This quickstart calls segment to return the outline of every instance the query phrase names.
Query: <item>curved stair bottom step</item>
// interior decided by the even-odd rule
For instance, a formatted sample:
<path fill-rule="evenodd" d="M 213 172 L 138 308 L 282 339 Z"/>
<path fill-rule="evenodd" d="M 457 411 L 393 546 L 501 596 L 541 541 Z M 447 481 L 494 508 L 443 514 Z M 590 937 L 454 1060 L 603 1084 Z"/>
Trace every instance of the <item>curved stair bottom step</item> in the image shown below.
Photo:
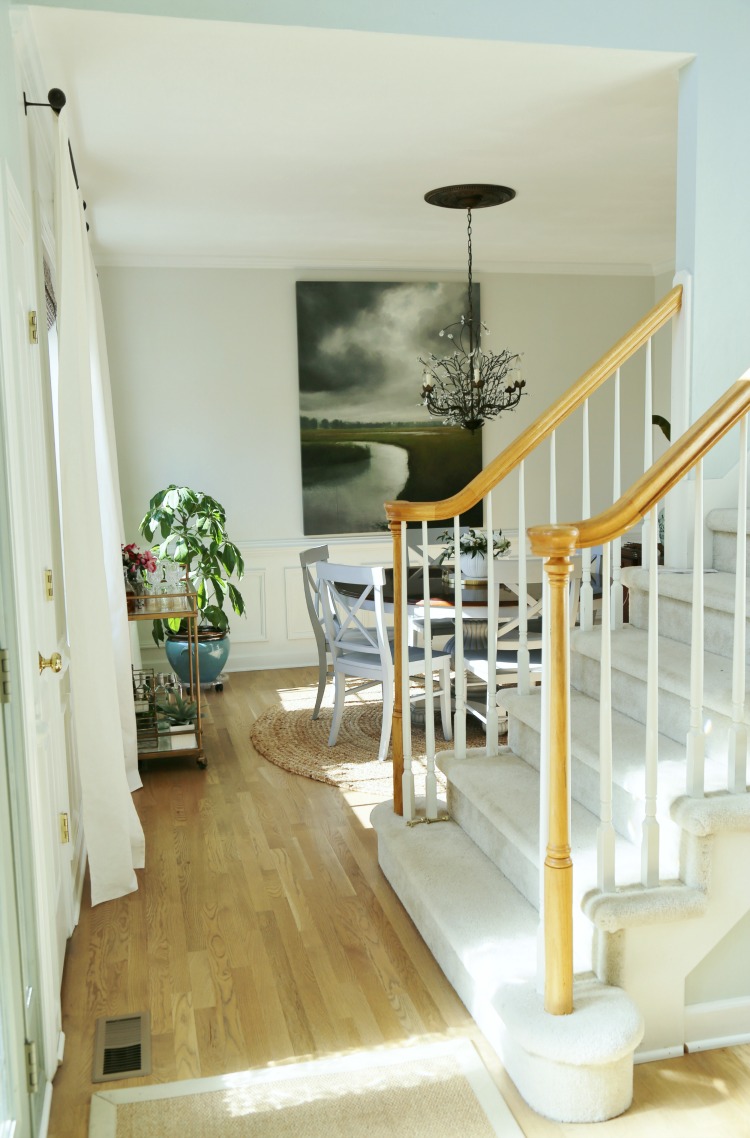
<path fill-rule="evenodd" d="M 378 858 L 381 869 L 411 917 L 445 975 L 500 1058 L 525 1100 L 539 1113 L 560 1122 L 602 1121 L 626 1111 L 632 1099 L 633 1054 L 645 1030 L 639 1009 L 621 989 L 606 986 L 588 975 L 577 979 L 574 988 L 574 1014 L 555 1017 L 544 1012 L 542 997 L 535 991 L 535 972 L 538 913 L 454 822 L 411 829 L 394 813 L 391 801 L 376 805 L 370 817 L 378 838 Z"/>
<path fill-rule="evenodd" d="M 634 1053 L 644 1034 L 644 1021 L 638 1008 L 622 989 L 605 985 L 591 976 L 574 981 L 574 1012 L 569 1016 L 552 1016 L 544 1011 L 542 995 L 529 983 L 507 988 L 498 996 L 499 1012 L 503 1025 L 502 1062 L 526 1102 L 538 1113 L 559 1122 L 576 1123 L 605 1121 L 624 1113 L 632 1103 Z"/>

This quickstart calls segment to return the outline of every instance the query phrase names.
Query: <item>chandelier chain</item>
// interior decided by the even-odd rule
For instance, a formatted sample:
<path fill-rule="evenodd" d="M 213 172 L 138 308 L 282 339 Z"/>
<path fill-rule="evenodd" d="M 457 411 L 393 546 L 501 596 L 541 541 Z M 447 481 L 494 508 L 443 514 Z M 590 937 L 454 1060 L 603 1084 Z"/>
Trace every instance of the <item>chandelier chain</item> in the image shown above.
<path fill-rule="evenodd" d="M 481 348 L 482 330 L 488 331 L 479 321 L 474 325 L 473 285 L 472 206 L 493 205 L 513 199 L 515 192 L 505 187 L 463 187 L 450 187 L 425 195 L 430 204 L 445 205 L 455 208 L 466 204 L 466 190 L 482 191 L 478 198 L 474 195 L 467 208 L 467 243 L 468 259 L 467 318 L 463 317 L 438 333 L 452 344 L 446 355 L 439 357 L 432 353 L 426 358 L 418 357 L 424 369 L 420 401 L 431 414 L 442 418 L 444 425 L 459 426 L 472 432 L 481 428 L 484 422 L 518 406 L 526 385 L 519 373 L 520 356 L 506 348 L 496 353 Z M 495 190 L 493 200 L 485 200 L 488 190 Z"/>

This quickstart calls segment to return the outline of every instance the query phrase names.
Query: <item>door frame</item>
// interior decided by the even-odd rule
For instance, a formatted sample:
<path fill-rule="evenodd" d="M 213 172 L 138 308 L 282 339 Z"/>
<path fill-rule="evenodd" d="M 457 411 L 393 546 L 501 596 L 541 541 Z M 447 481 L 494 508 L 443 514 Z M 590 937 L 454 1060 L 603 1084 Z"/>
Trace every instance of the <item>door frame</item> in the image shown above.
<path fill-rule="evenodd" d="M 10 641 L 14 698 L 9 708 L 14 709 L 13 758 L 15 776 L 19 782 L 16 824 L 17 841 L 29 845 L 33 899 L 19 889 L 18 903 L 28 910 L 18 915 L 23 929 L 30 907 L 38 968 L 38 998 L 41 1038 L 36 1040 L 39 1059 L 39 1082 L 44 1091 L 45 1104 L 41 1117 L 34 1120 L 37 1133 L 45 1133 L 52 1089 L 51 1082 L 61 1057 L 63 1044 L 60 985 L 56 964 L 58 955 L 52 916 L 55 902 L 51 889 L 55 879 L 53 864 L 58 833 L 52 833 L 43 792 L 48 773 L 38 768 L 36 740 L 36 714 L 37 650 L 32 588 L 42 588 L 42 581 L 31 580 L 33 563 L 26 529 L 28 522 L 16 488 L 24 484 L 24 431 L 28 419 L 22 402 L 28 394 L 17 390 L 18 364 L 14 357 L 13 334 L 14 307 L 12 302 L 14 282 L 10 278 L 10 226 L 17 226 L 33 251 L 33 233 L 30 219 L 7 164 L 0 171 L 0 259 L 8 266 L 0 283 L 0 376 L 3 414 L 0 418 L 5 456 L 3 509 L 7 508 L 8 543 L 3 542 L 2 568 L 10 575 L 9 592 L 13 603 L 9 606 L 7 635 Z M 27 928 L 26 952 L 28 956 L 29 932 Z"/>

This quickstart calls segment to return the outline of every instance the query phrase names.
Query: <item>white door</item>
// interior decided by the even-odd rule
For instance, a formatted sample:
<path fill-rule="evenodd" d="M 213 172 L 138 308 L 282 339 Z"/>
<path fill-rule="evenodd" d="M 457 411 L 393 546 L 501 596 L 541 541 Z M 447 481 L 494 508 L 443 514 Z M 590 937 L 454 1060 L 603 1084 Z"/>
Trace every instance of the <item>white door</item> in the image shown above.
<path fill-rule="evenodd" d="M 49 392 L 44 389 L 39 354 L 42 349 L 30 330 L 30 313 L 36 311 L 33 234 L 30 221 L 7 170 L 4 189 L 8 226 L 4 241 L 10 273 L 9 294 L 0 316 L 3 329 L 3 406 L 10 516 L 10 526 L 18 650 L 18 687 L 21 704 L 28 796 L 28 821 L 33 837 L 33 890 L 35 897 L 46 1074 L 53 1075 L 61 1043 L 60 988 L 66 941 L 73 927 L 73 893 L 71 877 L 71 841 L 65 841 L 63 819 L 70 818 L 66 742 L 67 661 L 55 472 Z M 62 670 L 39 669 L 39 658 L 52 659 L 59 653 Z M 47 334 L 43 311 L 37 321 L 37 341 Z"/>
<path fill-rule="evenodd" d="M 9 671 L 10 659 L 16 658 L 8 618 L 8 582 L 10 578 L 7 501 L 5 487 L 2 439 L 0 437 L 0 943 L 2 947 L 0 954 L 0 1135 L 11 1134 L 18 1138 L 37 1133 L 43 1110 L 43 1091 L 30 1093 L 26 1075 L 26 1042 L 42 1036 L 38 1004 L 33 995 L 39 988 L 36 960 L 34 915 L 20 877 L 24 863 L 29 860 L 28 826 L 18 807 L 19 784 L 14 772 L 13 721 L 17 717 Z M 25 997 L 30 988 L 31 994 L 28 1002 Z"/>

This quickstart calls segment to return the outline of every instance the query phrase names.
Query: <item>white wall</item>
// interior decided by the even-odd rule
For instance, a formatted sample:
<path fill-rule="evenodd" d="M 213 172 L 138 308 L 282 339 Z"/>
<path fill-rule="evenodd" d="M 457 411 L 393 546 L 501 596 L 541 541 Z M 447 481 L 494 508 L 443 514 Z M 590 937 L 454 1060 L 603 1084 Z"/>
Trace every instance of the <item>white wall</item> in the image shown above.
<path fill-rule="evenodd" d="M 138 541 L 138 524 L 153 493 L 171 482 L 190 484 L 214 495 L 226 506 L 230 535 L 245 552 L 249 573 L 242 587 L 249 607 L 248 619 L 233 621 L 232 667 L 262 667 L 313 659 L 313 643 L 299 626 L 301 593 L 297 551 L 318 541 L 302 534 L 295 288 L 296 275 L 289 270 L 136 268 L 102 267 L 99 272 L 109 352 L 126 535 Z M 655 286 L 651 277 L 516 275 L 478 275 L 482 288 L 482 315 L 492 332 L 491 344 L 521 350 L 529 394 L 517 411 L 484 429 L 485 463 L 530 422 L 652 306 Z M 580 518 L 580 426 L 560 431 L 560 520 Z M 611 483 L 611 450 L 605 432 L 611 421 L 611 398 L 605 393 L 592 400 L 593 453 L 606 465 L 593 506 L 603 508 Z M 365 539 L 336 539 L 336 556 L 344 562 L 390 561 L 389 539 L 374 535 Z M 530 522 L 549 520 L 547 453 L 529 471 Z M 642 363 L 637 361 L 624 370 L 625 411 L 642 432 Z M 499 494 L 495 523 L 512 530 L 516 523 L 515 491 Z M 640 473 L 643 455 L 640 448 L 623 454 L 630 478 Z M 392 279 L 386 274 L 346 274 L 346 279 Z M 421 378 L 416 361 L 411 368 L 416 399 Z M 341 279 L 341 273 L 307 274 L 307 279 Z"/>

